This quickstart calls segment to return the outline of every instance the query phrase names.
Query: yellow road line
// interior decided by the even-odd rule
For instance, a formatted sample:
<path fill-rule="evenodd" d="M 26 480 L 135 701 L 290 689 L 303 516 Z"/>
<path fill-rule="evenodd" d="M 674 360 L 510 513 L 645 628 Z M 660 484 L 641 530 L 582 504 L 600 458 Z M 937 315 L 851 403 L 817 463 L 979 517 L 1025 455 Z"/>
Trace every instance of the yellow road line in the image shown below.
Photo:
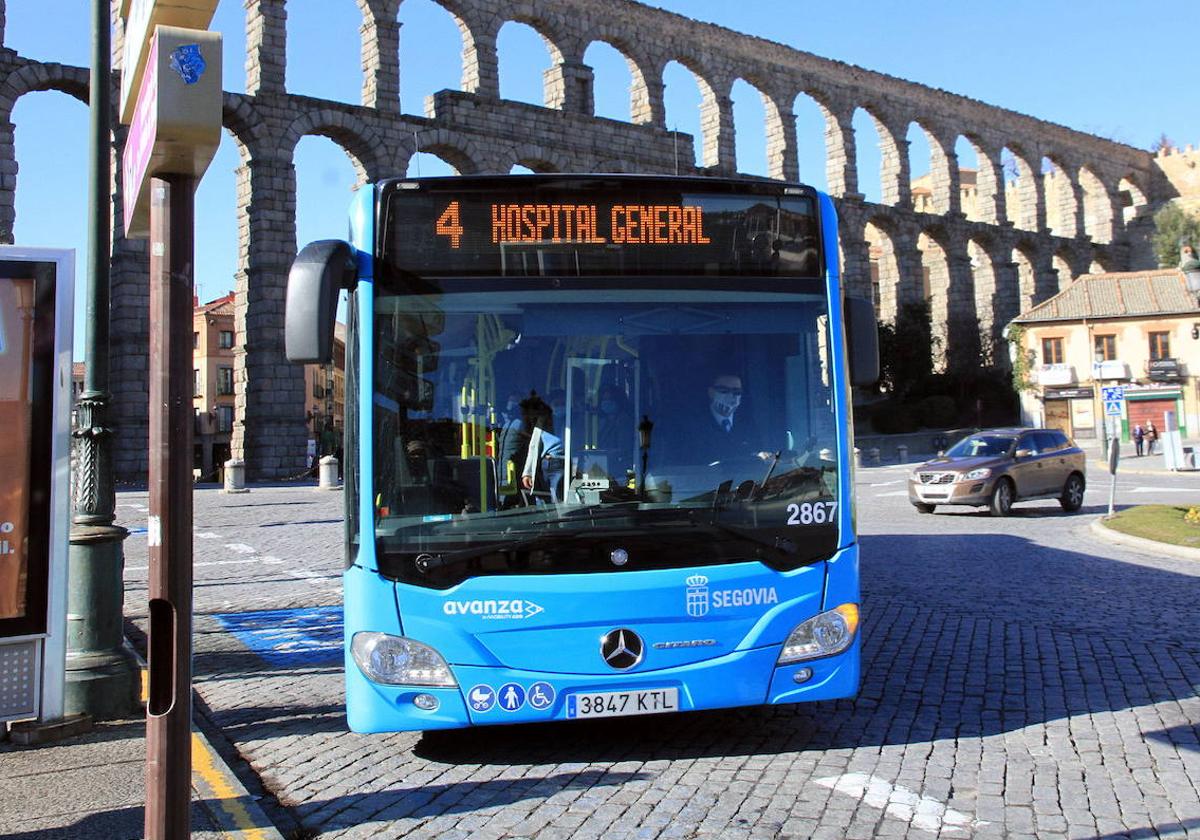
<path fill-rule="evenodd" d="M 192 732 L 192 769 L 202 777 L 214 794 L 215 802 L 231 819 L 242 837 L 246 840 L 267 840 L 268 834 L 256 825 L 237 792 L 229 783 L 224 773 L 219 770 L 208 747 L 198 734 Z"/>

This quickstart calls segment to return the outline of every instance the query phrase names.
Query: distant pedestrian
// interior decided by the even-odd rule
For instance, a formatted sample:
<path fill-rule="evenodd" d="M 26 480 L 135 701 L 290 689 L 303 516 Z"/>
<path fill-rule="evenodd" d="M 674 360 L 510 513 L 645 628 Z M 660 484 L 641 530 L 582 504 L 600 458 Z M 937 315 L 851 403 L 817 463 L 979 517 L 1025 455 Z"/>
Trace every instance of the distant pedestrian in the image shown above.
<path fill-rule="evenodd" d="M 1147 455 L 1153 455 L 1155 451 L 1155 445 L 1159 435 L 1154 423 L 1151 420 L 1147 425 L 1145 432 L 1145 437 L 1147 445 Z"/>
<path fill-rule="evenodd" d="M 1135 444 L 1136 455 L 1139 457 L 1143 455 L 1144 441 L 1145 433 L 1141 424 L 1136 424 L 1132 433 L 1133 440 Z"/>

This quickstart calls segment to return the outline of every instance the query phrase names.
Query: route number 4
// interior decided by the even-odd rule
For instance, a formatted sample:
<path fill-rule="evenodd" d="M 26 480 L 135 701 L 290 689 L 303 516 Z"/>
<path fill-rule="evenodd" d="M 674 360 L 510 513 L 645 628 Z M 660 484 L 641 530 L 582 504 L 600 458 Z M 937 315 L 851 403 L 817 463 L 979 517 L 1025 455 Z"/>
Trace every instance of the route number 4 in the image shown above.
<path fill-rule="evenodd" d="M 460 213 L 460 201 L 452 201 L 437 221 L 435 227 L 436 234 L 449 237 L 451 248 L 455 249 L 459 248 L 464 230 L 461 224 Z"/>

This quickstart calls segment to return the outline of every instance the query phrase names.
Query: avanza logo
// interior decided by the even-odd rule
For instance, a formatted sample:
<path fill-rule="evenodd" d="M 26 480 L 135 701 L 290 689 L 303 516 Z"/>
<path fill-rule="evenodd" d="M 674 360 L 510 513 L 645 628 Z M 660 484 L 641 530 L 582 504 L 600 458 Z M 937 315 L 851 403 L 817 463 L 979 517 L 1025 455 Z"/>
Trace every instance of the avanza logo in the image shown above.
<path fill-rule="evenodd" d="M 522 599 L 481 599 L 466 601 L 446 601 L 443 606 L 443 612 L 448 616 L 477 616 L 486 620 L 499 619 L 515 620 L 528 618 L 543 612 L 544 608 L 530 601 Z"/>

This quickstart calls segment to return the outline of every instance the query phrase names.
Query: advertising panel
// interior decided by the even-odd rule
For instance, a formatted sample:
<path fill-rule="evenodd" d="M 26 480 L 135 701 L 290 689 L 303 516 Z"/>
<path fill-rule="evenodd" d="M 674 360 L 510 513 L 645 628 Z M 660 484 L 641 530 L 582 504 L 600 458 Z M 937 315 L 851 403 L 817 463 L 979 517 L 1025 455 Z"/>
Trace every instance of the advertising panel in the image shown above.
<path fill-rule="evenodd" d="M 73 259 L 71 252 L 0 247 L 0 427 L 4 432 L 0 437 L 0 721 L 36 717 L 46 711 L 61 717 L 65 647 L 66 555 L 69 522 L 68 497 L 68 437 Z"/>

